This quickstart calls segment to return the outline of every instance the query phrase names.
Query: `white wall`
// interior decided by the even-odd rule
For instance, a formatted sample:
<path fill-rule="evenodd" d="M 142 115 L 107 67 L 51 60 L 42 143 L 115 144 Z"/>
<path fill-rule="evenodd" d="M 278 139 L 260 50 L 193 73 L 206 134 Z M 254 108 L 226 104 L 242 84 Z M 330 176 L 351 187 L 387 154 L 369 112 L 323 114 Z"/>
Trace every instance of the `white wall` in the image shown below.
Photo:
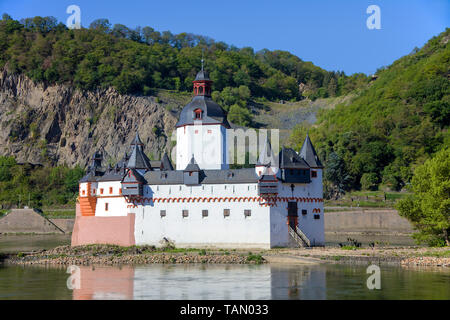
<path fill-rule="evenodd" d="M 97 200 L 95 216 L 126 216 L 128 212 L 127 205 L 125 198 L 120 193 L 120 188 L 122 188 L 120 181 L 108 181 L 104 182 L 98 182 L 97 189 L 96 188 Z M 106 207 L 105 204 L 108 203 L 108 211 L 105 210 Z M 103 188 L 103 194 L 100 194 L 100 189 Z M 112 187 L 112 193 L 110 193 L 110 187 Z"/>
<path fill-rule="evenodd" d="M 221 125 L 191 125 L 178 128 L 177 129 L 176 170 L 184 170 L 190 161 L 193 154 L 197 163 L 201 169 L 225 169 L 229 166 L 226 165 L 226 139 L 225 128 Z"/>
<path fill-rule="evenodd" d="M 163 237 L 173 240 L 178 247 L 214 246 L 219 247 L 255 247 L 270 248 L 270 207 L 260 206 L 258 201 L 242 201 L 208 202 L 151 202 L 143 206 L 141 205 L 131 210 L 136 214 L 135 230 L 136 244 L 150 244 L 158 246 Z M 219 184 L 188 187 L 184 185 L 158 186 L 145 186 L 145 196 L 154 198 L 179 198 L 200 197 L 204 198 L 233 197 L 257 197 L 257 184 L 241 184 L 227 185 Z M 230 209 L 230 216 L 225 218 L 223 214 L 224 209 Z M 245 217 L 243 212 L 251 209 L 251 217 Z M 188 210 L 190 216 L 183 218 L 182 210 Z M 166 210 L 166 217 L 160 217 L 160 210 Z M 208 210 L 208 217 L 202 217 L 202 210 Z"/>

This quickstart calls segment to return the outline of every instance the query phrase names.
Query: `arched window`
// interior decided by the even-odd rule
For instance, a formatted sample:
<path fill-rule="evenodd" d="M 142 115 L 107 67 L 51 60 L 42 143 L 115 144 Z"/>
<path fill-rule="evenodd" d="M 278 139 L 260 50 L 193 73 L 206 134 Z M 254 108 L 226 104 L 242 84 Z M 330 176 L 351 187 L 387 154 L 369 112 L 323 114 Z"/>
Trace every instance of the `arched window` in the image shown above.
<path fill-rule="evenodd" d="M 202 118 L 202 111 L 199 107 L 198 109 L 195 109 L 194 112 L 194 119 L 197 120 L 201 120 Z"/>

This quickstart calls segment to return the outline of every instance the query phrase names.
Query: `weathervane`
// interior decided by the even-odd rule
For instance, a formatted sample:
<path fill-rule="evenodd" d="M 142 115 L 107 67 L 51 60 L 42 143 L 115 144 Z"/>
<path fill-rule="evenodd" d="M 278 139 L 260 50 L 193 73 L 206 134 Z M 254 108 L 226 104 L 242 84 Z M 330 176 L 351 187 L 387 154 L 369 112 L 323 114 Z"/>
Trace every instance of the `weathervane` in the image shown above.
<path fill-rule="evenodd" d="M 202 72 L 204 69 L 204 48 L 202 48 L 202 52 L 201 67 Z"/>

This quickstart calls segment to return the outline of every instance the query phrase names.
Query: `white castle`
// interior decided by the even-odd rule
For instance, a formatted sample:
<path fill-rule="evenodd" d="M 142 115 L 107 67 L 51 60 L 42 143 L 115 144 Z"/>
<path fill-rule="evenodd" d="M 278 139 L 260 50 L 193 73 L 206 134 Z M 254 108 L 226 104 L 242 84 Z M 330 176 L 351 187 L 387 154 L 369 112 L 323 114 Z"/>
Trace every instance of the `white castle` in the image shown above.
<path fill-rule="evenodd" d="M 203 67 L 194 81 L 194 98 L 181 112 L 176 128 L 176 170 L 165 153 L 161 161 L 150 161 L 143 151 L 143 144 L 137 133 L 129 151 L 115 167 L 101 171 L 102 154 L 96 152 L 86 175 L 80 182 L 76 217 L 72 238 L 72 245 L 103 243 L 126 245 L 151 245 L 160 246 L 168 242 L 180 247 L 265 248 L 293 246 L 324 246 L 324 226 L 322 174 L 323 168 L 308 135 L 299 153 L 289 148 L 282 148 L 275 163 L 269 142 L 261 150 L 258 161 L 254 168 L 229 169 L 227 130 L 230 126 L 223 109 L 211 99 L 211 81 Z"/>

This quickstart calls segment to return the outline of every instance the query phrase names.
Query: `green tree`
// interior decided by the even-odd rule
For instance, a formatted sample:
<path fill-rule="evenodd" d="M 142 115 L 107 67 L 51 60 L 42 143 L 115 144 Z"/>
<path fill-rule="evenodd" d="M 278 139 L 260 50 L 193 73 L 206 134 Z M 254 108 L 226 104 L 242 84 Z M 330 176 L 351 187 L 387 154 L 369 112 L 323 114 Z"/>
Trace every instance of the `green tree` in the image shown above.
<path fill-rule="evenodd" d="M 430 245 L 450 245 L 450 148 L 447 147 L 436 154 L 433 158 L 428 160 L 422 165 L 416 168 L 411 183 L 412 191 L 415 193 L 411 196 L 398 202 L 397 207 L 400 215 L 410 220 L 419 232 L 413 236 L 420 242 L 426 242 Z"/>
<path fill-rule="evenodd" d="M 230 110 L 228 114 L 228 120 L 229 120 L 234 123 L 241 126 L 249 126 L 251 123 L 251 115 L 250 111 L 246 108 L 245 107 L 241 107 L 237 104 L 235 104 L 230 107 Z"/>

